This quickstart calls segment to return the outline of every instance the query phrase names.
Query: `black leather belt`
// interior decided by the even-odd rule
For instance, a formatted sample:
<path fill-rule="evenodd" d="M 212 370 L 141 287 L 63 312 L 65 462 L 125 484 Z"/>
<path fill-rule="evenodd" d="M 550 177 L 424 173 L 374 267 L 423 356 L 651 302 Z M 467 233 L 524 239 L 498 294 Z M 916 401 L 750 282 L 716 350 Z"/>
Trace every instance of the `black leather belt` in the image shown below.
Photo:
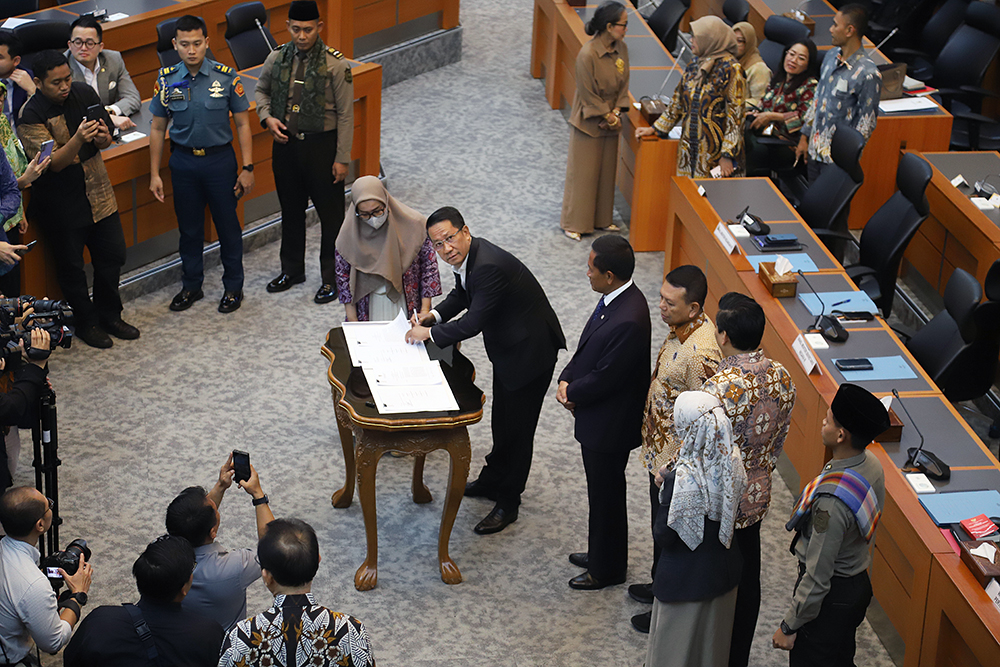
<path fill-rule="evenodd" d="M 195 156 L 201 157 L 221 152 L 231 148 L 231 144 L 201 148 L 193 148 L 181 145 L 171 140 L 171 151 L 178 151 Z"/>
<path fill-rule="evenodd" d="M 304 140 L 308 138 L 317 137 L 337 132 L 335 128 L 330 130 L 321 132 L 305 133 L 301 132 L 295 135 L 291 135 L 291 139 Z"/>

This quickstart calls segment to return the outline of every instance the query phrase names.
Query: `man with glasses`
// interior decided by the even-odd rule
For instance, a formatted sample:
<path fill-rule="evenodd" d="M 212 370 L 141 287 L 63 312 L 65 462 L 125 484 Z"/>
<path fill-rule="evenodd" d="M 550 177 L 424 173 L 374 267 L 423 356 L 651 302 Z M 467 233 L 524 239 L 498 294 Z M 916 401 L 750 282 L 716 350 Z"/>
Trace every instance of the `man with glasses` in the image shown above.
<path fill-rule="evenodd" d="M 71 24 L 71 36 L 66 54 L 70 64 L 74 81 L 82 82 L 93 88 L 98 94 L 116 128 L 122 130 L 134 128 L 136 124 L 128 118 L 140 109 L 140 95 L 130 76 L 120 53 L 103 47 L 103 30 L 99 22 L 90 15 L 82 15 Z"/>
<path fill-rule="evenodd" d="M 287 24 L 292 40 L 270 54 L 264 62 L 255 91 L 258 118 L 273 138 L 272 159 L 276 190 L 282 210 L 281 274 L 266 285 L 268 293 L 282 292 L 305 281 L 306 209 L 310 198 L 320 220 L 321 229 L 320 256 L 321 284 L 314 297 L 315 303 L 329 303 L 337 298 L 335 255 L 335 242 L 343 223 L 345 206 L 345 182 L 352 149 L 354 99 L 351 66 L 337 49 L 326 46 L 320 37 L 323 28 L 316 2 L 309 0 L 296 0 L 290 4 Z"/>
<path fill-rule="evenodd" d="M 6 534 L 0 541 L 0 659 L 8 665 L 37 665 L 32 650 L 33 645 L 53 655 L 69 642 L 73 627 L 82 615 L 81 608 L 86 604 L 93 571 L 91 566 L 81 554 L 78 570 L 74 575 L 58 570 L 68 588 L 58 600 L 48 579 L 38 566 L 40 554 L 37 548 L 38 539 L 52 526 L 54 503 L 32 487 L 16 487 L 7 490 L 0 498 L 0 522 Z"/>
<path fill-rule="evenodd" d="M 520 500 L 530 469 L 534 435 L 544 398 L 552 377 L 558 350 L 567 346 L 558 320 L 539 283 L 524 264 L 510 253 L 481 238 L 473 238 L 459 211 L 452 207 L 443 207 L 431 214 L 426 223 L 428 235 L 440 258 L 454 268 L 456 285 L 444 301 L 419 321 L 413 316 L 406 338 L 408 342 L 431 340 L 442 348 L 482 333 L 487 354 L 493 366 L 492 449 L 478 478 L 466 486 L 465 495 L 469 497 L 486 497 L 496 502 L 495 508 L 473 529 L 478 535 L 497 533 L 517 519 Z M 464 309 L 466 315 L 452 321 Z"/>

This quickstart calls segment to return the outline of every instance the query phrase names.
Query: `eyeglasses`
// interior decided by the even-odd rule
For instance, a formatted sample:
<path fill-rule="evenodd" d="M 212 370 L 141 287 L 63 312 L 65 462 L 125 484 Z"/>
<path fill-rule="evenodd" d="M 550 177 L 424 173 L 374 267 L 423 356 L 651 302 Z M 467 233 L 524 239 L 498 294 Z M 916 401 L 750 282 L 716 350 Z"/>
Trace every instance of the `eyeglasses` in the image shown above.
<path fill-rule="evenodd" d="M 36 521 L 40 520 L 50 511 L 54 511 L 55 506 L 55 502 L 50 498 L 46 497 L 47 504 L 47 508 L 43 512 Z"/>
<path fill-rule="evenodd" d="M 96 41 L 91 39 L 85 40 L 79 39 L 81 38 L 77 38 L 69 41 L 70 43 L 78 48 L 85 46 L 89 49 L 93 48 L 101 42 Z"/>
<path fill-rule="evenodd" d="M 464 226 L 458 230 L 444 239 L 440 241 L 436 241 L 432 244 L 435 250 L 441 251 L 446 244 L 452 247 L 456 246 L 454 242 L 456 237 L 466 228 Z"/>
<path fill-rule="evenodd" d="M 379 217 L 384 213 L 386 209 L 384 205 L 383 205 L 370 212 L 363 212 L 356 209 L 356 216 L 363 220 L 368 220 L 374 217 Z"/>
<path fill-rule="evenodd" d="M 627 28 L 628 24 L 627 20 L 626 22 L 622 23 L 613 23 L 612 25 L 620 27 Z"/>

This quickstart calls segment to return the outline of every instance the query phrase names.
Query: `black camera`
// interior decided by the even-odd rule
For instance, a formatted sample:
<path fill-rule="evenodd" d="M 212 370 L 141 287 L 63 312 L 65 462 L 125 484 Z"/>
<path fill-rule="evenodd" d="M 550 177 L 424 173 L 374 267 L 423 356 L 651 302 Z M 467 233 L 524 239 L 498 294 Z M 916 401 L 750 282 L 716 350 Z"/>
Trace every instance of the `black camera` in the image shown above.
<path fill-rule="evenodd" d="M 62 585 L 62 575 L 58 572 L 60 568 L 68 574 L 73 575 L 78 571 L 82 555 L 88 562 L 92 554 L 85 539 L 79 538 L 69 543 L 64 550 L 52 553 L 43 559 L 40 566 L 46 574 L 54 588 L 58 590 Z"/>
<path fill-rule="evenodd" d="M 16 298 L 0 298 L 0 356 L 9 359 L 19 356 L 18 343 L 23 342 L 25 351 L 30 359 L 42 360 L 48 357 L 50 352 L 58 347 L 70 348 L 73 336 L 73 311 L 69 304 L 63 301 L 37 299 L 33 296 L 26 295 Z M 49 352 L 31 349 L 31 331 L 35 329 L 42 329 L 49 333 L 51 342 Z M 30 315 L 23 314 L 31 308 Z"/>

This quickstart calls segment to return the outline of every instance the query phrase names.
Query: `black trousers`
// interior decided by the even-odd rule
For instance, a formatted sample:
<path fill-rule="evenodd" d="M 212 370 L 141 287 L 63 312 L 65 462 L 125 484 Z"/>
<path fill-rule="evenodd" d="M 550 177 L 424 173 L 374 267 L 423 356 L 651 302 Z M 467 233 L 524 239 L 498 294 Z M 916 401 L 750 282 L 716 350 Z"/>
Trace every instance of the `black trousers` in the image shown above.
<path fill-rule="evenodd" d="M 761 521 L 754 525 L 734 531 L 734 540 L 738 545 L 743 558 L 742 574 L 737 593 L 729 662 L 729 667 L 747 667 L 759 613 L 761 598 L 760 572 L 761 568 L 761 548 L 760 535 Z"/>
<path fill-rule="evenodd" d="M 294 277 L 305 274 L 306 210 L 310 198 L 319 217 L 321 228 L 320 263 L 322 283 L 336 285 L 335 254 L 335 241 L 343 223 L 345 210 L 345 182 L 334 183 L 332 171 L 337 147 L 337 131 L 332 131 L 305 135 L 304 139 L 290 139 L 287 144 L 272 143 L 272 164 L 276 188 L 282 212 L 282 236 L 280 254 L 282 272 Z"/>
<path fill-rule="evenodd" d="M 126 258 L 126 247 L 119 214 L 115 213 L 93 224 L 74 229 L 59 229 L 50 224 L 43 227 L 47 244 L 55 260 L 57 280 L 65 298 L 73 309 L 77 328 L 118 321 L 123 308 L 119 292 L 120 272 Z M 85 247 L 89 250 L 93 269 L 93 302 L 89 293 L 83 253 Z"/>
<path fill-rule="evenodd" d="M 21 282 L 20 278 L 21 266 L 19 263 L 9 271 L 0 277 L 0 293 L 9 298 L 13 298 L 20 296 Z M 21 236 L 18 226 L 15 226 L 6 232 L 8 242 L 12 245 L 19 245 Z"/>
<path fill-rule="evenodd" d="M 479 477 L 484 485 L 496 491 L 497 504 L 506 511 L 517 510 L 529 474 L 533 450 L 533 440 L 542 405 L 554 371 L 554 365 L 537 376 L 526 385 L 512 390 L 507 388 L 494 377 L 491 426 L 493 438 L 493 446 Z"/>
<path fill-rule="evenodd" d="M 649 491 L 651 506 L 651 531 L 655 531 L 658 512 L 661 506 L 659 497 L 660 489 L 655 482 L 655 475 L 651 473 L 649 483 Z M 656 571 L 661 552 L 661 547 L 653 537 L 653 561 L 651 573 L 651 580 L 655 580 Z"/>
<path fill-rule="evenodd" d="M 628 529 L 626 499 L 626 478 L 625 473 L 630 451 L 607 453 L 581 447 L 584 466 L 587 481 L 589 512 L 588 537 L 588 572 L 599 581 L 617 580 L 626 576 L 628 551 Z"/>
<path fill-rule="evenodd" d="M 823 600 L 818 617 L 798 629 L 794 646 L 790 654 L 790 667 L 854 667 L 854 658 L 856 650 L 856 632 L 863 620 L 872 597 L 872 589 L 869 574 L 865 571 L 852 577 L 832 577 L 829 591 Z M 799 563 L 799 582 L 805 571 L 804 564 Z"/>

